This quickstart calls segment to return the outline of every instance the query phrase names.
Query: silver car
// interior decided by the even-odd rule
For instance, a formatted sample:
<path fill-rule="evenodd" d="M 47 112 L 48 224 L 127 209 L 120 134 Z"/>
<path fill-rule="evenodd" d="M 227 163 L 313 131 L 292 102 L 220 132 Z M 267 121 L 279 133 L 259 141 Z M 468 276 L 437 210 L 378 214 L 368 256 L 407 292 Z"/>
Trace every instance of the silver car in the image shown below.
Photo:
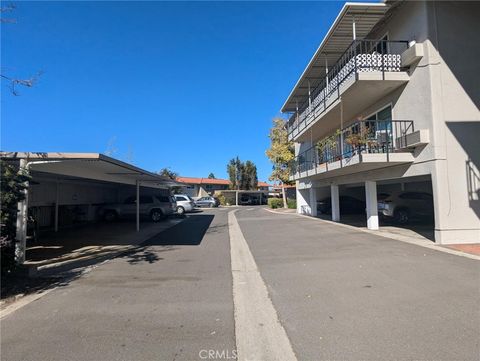
<path fill-rule="evenodd" d="M 176 205 L 176 210 L 177 214 L 181 215 L 185 213 L 186 212 L 190 212 L 194 210 L 195 204 L 195 203 L 192 198 L 191 199 L 188 195 L 180 194 L 175 194 L 174 197 L 176 201 L 177 207 Z"/>
<path fill-rule="evenodd" d="M 141 218 L 149 218 L 152 222 L 157 222 L 176 212 L 176 204 L 174 199 L 172 196 L 162 195 L 145 195 L 140 197 L 140 204 L 139 209 Z M 101 209 L 100 214 L 106 221 L 113 221 L 119 218 L 126 218 L 135 217 L 137 211 L 136 196 L 130 196 L 122 203 L 106 205 Z"/>
<path fill-rule="evenodd" d="M 209 208 L 217 207 L 220 205 L 220 201 L 216 198 L 211 196 L 205 196 L 207 197 L 202 197 L 196 200 L 195 203 L 197 207 L 211 207 Z"/>
<path fill-rule="evenodd" d="M 431 194 L 423 192 L 413 191 L 406 191 L 404 192 L 398 192 L 393 194 L 378 202 L 378 211 L 381 216 L 393 219 L 397 224 L 407 224 L 414 218 L 432 219 L 434 214 L 433 211 L 433 198 Z"/>

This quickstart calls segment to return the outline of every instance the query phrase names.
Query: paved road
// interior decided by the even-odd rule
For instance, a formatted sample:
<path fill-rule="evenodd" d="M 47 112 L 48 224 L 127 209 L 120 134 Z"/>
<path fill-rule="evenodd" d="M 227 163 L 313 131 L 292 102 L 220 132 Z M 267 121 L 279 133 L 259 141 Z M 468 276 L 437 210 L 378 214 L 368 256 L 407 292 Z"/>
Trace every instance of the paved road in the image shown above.
<path fill-rule="evenodd" d="M 231 272 L 226 208 L 193 215 L 183 222 L 169 229 L 148 241 L 148 247 L 139 252 L 106 263 L 65 287 L 57 289 L 3 319 L 1 323 L 1 360 L 60 360 L 84 360 L 102 361 L 119 360 L 198 360 L 201 349 L 233 350 L 235 346 Z"/>
<path fill-rule="evenodd" d="M 480 331 L 480 270 L 478 261 L 439 252 L 293 215 L 272 214 L 258 207 L 245 207 L 236 212 L 238 223 L 268 292 L 274 307 L 298 360 L 478 360 L 480 353 L 479 339 Z M 201 360 L 206 353 L 198 354 L 203 350 L 233 351 L 236 344 L 235 334 L 229 228 L 227 216 L 230 209 L 213 209 L 191 216 L 183 222 L 151 239 L 145 247 L 137 252 L 108 262 L 69 284 L 53 291 L 4 318 L 1 323 L 1 360 Z"/>
<path fill-rule="evenodd" d="M 237 219 L 267 286 L 271 297 L 299 360 L 480 360 L 480 262 L 452 255 L 293 215 L 276 215 L 260 209 L 248 212 L 244 210 L 237 212 Z"/>

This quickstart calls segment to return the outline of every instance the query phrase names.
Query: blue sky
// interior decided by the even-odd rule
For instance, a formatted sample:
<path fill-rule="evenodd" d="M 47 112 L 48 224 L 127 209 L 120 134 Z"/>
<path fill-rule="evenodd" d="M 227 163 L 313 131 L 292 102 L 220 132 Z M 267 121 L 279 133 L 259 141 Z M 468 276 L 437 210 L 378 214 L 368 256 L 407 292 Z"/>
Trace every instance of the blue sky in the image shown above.
<path fill-rule="evenodd" d="M 113 156 L 152 171 L 168 167 L 185 176 L 207 176 L 211 171 L 219 178 L 226 177 L 226 163 L 237 155 L 243 160 L 249 159 L 256 163 L 260 180 L 267 180 L 272 167 L 264 154 L 269 145 L 268 132 L 273 117 L 279 114 L 280 107 L 341 8 L 344 2 L 43 2 L 19 2 L 13 15 L 17 20 L 16 24 L 3 24 L 1 38 L 2 72 L 12 76 L 27 77 L 40 70 L 44 72 L 36 86 L 31 89 L 20 89 L 21 96 L 10 95 L 6 84 L 2 83 L 1 108 L 1 150 L 22 151 L 104 152 L 108 149 L 117 149 Z"/>

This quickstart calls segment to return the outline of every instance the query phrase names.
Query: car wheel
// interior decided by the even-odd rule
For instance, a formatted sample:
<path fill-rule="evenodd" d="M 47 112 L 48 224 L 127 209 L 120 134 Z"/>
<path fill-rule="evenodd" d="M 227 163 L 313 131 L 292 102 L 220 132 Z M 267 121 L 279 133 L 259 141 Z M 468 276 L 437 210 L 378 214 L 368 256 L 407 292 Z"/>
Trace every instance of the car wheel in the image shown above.
<path fill-rule="evenodd" d="M 152 221 L 155 222 L 157 222 L 164 218 L 162 211 L 160 210 L 152 210 L 151 214 L 150 215 Z"/>
<path fill-rule="evenodd" d="M 182 215 L 185 213 L 185 209 L 181 206 L 178 206 L 177 209 L 177 214 Z"/>
<path fill-rule="evenodd" d="M 408 223 L 409 221 L 409 214 L 407 210 L 405 209 L 398 209 L 400 210 L 396 210 L 394 214 L 394 219 L 396 223 L 403 225 Z"/>
<path fill-rule="evenodd" d="M 114 211 L 106 211 L 104 215 L 104 220 L 108 222 L 112 222 L 116 220 L 118 216 L 116 212 Z"/>

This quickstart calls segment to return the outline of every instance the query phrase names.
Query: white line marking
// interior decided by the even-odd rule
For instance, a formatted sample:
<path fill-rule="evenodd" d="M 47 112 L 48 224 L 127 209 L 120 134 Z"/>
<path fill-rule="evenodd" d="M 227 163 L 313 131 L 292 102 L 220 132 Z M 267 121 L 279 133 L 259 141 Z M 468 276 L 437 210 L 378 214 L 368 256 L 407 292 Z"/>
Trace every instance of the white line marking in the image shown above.
<path fill-rule="evenodd" d="M 238 361 L 252 360 L 273 361 L 293 361 L 297 360 L 287 335 L 279 320 L 275 309 L 269 297 L 267 289 L 234 214 L 236 210 L 228 212 L 231 255 L 231 262 L 233 281 L 233 292 L 235 319 L 235 332 Z"/>

